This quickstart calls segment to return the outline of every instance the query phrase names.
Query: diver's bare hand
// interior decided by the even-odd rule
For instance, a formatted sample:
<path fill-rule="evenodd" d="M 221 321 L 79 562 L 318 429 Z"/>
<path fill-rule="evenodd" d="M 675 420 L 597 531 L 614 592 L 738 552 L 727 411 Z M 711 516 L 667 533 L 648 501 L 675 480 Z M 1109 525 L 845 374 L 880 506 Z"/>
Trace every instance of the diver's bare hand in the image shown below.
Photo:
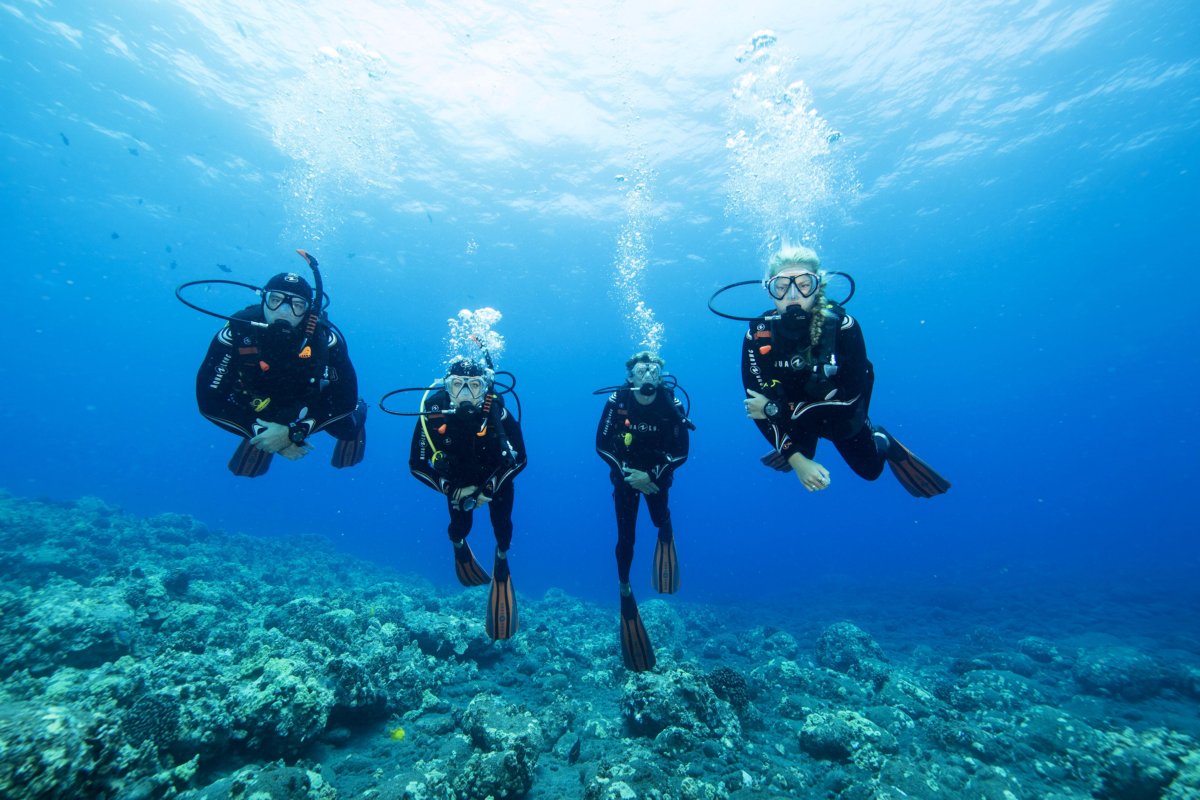
<path fill-rule="evenodd" d="M 634 489 L 648 495 L 657 493 L 659 489 L 655 483 L 651 480 L 647 472 L 626 467 L 622 469 L 625 474 L 624 481 Z"/>
<path fill-rule="evenodd" d="M 267 422 L 258 418 L 255 423 L 265 429 L 249 440 L 251 445 L 263 452 L 274 454 L 283 451 L 292 445 L 289 435 L 289 430 L 288 426 L 273 422 Z"/>
<path fill-rule="evenodd" d="M 830 476 L 828 470 L 818 463 L 798 453 L 793 453 L 788 459 L 788 463 L 792 468 L 801 484 L 810 492 L 823 490 L 830 486 Z"/>
<path fill-rule="evenodd" d="M 313 451 L 313 446 L 305 442 L 298 444 L 292 444 L 277 453 L 289 460 L 295 461 L 299 460 Z"/>
<path fill-rule="evenodd" d="M 769 400 L 765 395 L 750 389 L 745 389 L 749 397 L 743 401 L 747 416 L 752 419 L 758 420 L 762 420 L 766 419 L 765 406 Z"/>

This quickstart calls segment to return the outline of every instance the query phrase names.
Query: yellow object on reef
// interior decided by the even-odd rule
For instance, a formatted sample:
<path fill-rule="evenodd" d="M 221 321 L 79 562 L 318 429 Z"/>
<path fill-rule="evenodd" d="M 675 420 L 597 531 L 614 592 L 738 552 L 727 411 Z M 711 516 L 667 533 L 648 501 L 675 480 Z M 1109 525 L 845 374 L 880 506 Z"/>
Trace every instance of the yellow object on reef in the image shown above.
<path fill-rule="evenodd" d="M 389 731 L 388 735 L 391 740 L 396 741 L 403 741 L 406 736 L 406 730 L 402 727 L 395 727 Z"/>

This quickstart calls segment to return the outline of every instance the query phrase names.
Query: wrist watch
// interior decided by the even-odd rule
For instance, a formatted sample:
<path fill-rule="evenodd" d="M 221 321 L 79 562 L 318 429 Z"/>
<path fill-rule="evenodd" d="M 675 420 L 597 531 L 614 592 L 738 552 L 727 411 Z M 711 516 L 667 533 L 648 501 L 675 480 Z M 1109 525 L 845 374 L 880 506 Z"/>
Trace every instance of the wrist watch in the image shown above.
<path fill-rule="evenodd" d="M 778 404 L 774 401 L 768 401 L 764 406 L 763 412 L 768 419 L 773 419 L 778 416 L 780 410 Z"/>
<path fill-rule="evenodd" d="M 291 422 L 288 427 L 288 439 L 294 444 L 300 444 L 304 442 L 308 434 L 308 427 L 296 422 Z"/>

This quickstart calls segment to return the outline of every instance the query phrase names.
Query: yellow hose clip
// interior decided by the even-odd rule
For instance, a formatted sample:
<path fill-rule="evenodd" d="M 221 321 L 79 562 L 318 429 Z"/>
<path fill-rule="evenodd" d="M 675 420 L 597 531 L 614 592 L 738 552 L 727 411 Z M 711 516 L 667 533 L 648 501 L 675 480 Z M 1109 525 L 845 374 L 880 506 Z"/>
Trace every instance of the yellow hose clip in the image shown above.
<path fill-rule="evenodd" d="M 256 398 L 251 401 L 251 404 L 255 412 L 262 412 L 272 402 L 270 397 L 260 399 Z"/>

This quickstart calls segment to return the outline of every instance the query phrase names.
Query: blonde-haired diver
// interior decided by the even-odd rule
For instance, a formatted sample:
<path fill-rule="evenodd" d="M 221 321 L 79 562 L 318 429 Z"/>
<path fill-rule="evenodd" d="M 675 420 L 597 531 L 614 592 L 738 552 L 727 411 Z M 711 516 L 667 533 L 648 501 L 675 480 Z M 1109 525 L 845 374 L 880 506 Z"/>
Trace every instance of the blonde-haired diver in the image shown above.
<path fill-rule="evenodd" d="M 915 497 L 932 497 L 947 491 L 951 484 L 908 450 L 883 428 L 872 424 L 868 416 L 874 377 L 860 325 L 839 303 L 827 299 L 825 292 L 830 276 L 842 274 L 822 271 L 817 253 L 804 246 L 788 246 L 772 255 L 763 284 L 775 308 L 756 317 L 733 317 L 751 322 L 742 349 L 742 379 L 747 396 L 744 409 L 774 450 L 763 459 L 764 463 L 781 471 L 792 471 L 807 491 L 819 491 L 830 487 L 830 470 L 814 459 L 819 438 L 831 441 L 847 464 L 865 480 L 877 480 L 886 462 L 902 486 Z"/>

